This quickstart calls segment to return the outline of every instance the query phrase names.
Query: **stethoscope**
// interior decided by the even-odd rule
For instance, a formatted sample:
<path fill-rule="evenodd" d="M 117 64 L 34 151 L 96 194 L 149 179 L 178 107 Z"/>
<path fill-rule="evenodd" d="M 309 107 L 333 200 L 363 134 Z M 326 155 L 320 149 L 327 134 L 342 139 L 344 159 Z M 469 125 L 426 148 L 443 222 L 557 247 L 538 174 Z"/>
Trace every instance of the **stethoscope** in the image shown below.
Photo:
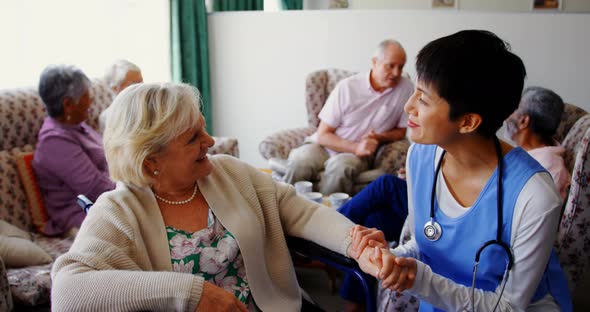
<path fill-rule="evenodd" d="M 496 239 L 485 242 L 476 252 L 471 291 L 471 300 L 472 310 L 474 307 L 474 294 L 477 269 L 482 251 L 487 247 L 493 245 L 498 245 L 504 250 L 508 257 L 507 265 L 505 271 L 502 290 L 499 298 L 494 309 L 496 309 L 504 290 L 504 288 L 514 261 L 514 257 L 508 245 L 501 240 L 503 219 L 502 200 L 502 195 L 503 160 L 499 139 L 494 137 L 495 146 L 498 164 L 497 193 L 497 232 Z M 440 225 L 435 219 L 435 210 L 434 205 L 435 201 L 437 180 L 446 151 L 443 150 L 437 165 L 431 193 L 430 220 L 425 223 L 423 231 L 426 238 L 431 241 L 436 241 L 442 236 L 442 229 Z"/>

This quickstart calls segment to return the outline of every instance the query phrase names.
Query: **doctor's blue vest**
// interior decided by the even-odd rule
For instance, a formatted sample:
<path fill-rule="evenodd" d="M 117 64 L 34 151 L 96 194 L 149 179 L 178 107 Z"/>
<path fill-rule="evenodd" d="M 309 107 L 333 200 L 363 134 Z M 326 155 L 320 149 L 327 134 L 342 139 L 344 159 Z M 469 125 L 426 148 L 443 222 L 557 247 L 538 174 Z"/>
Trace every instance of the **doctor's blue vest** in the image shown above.
<path fill-rule="evenodd" d="M 423 232 L 424 224 L 430 220 L 431 192 L 434 180 L 437 146 L 414 144 L 410 159 L 412 196 L 414 211 L 415 238 L 420 252 L 420 260 L 431 267 L 434 272 L 467 287 L 471 287 L 476 253 L 485 242 L 495 239 L 497 234 L 497 183 L 498 173 L 496 169 L 472 206 L 465 214 L 455 218 L 448 217 L 441 210 L 435 197 L 435 219 L 442 227 L 442 235 L 438 241 L 428 241 Z M 502 181 L 503 199 L 502 241 L 510 247 L 513 212 L 517 199 L 526 183 L 534 174 L 546 170 L 521 148 L 515 148 L 505 155 Z M 494 292 L 502 281 L 508 261 L 508 255 L 499 245 L 490 245 L 481 253 L 476 280 L 476 288 Z M 545 272 L 531 302 L 541 299 L 550 292 L 563 311 L 572 311 L 566 279 L 553 251 Z M 441 311 L 423 300 L 420 303 L 420 311 Z"/>

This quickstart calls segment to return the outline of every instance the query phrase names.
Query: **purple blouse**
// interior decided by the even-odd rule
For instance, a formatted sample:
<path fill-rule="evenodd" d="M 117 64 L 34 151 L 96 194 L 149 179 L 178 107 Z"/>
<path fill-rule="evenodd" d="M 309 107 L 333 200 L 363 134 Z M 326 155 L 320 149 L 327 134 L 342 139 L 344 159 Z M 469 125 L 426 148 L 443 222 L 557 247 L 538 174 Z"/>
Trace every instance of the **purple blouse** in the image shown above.
<path fill-rule="evenodd" d="M 76 195 L 85 194 L 90 200 L 95 201 L 99 195 L 106 191 L 114 189 L 115 185 L 109 178 L 107 162 L 104 153 L 101 136 L 84 122 L 77 125 L 69 125 L 61 123 L 50 117 L 46 117 L 38 135 L 38 140 L 33 161 L 33 165 L 49 220 L 44 228 L 44 235 L 59 235 L 64 233 L 72 227 L 79 227 L 86 215 L 76 203 Z"/>

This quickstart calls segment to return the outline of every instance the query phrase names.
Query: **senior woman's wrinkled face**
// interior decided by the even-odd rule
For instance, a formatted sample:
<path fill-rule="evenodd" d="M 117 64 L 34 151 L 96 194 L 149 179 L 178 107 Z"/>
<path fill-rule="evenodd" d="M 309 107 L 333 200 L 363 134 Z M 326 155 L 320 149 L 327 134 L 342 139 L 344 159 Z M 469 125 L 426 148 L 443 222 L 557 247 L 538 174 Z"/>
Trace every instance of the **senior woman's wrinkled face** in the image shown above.
<path fill-rule="evenodd" d="M 77 103 L 73 102 L 73 100 L 66 101 L 64 105 L 64 113 L 66 118 L 66 122 L 72 124 L 78 124 L 85 121 L 89 118 L 89 107 L 93 102 L 93 98 L 91 94 L 90 88 L 87 88 L 82 95 Z"/>
<path fill-rule="evenodd" d="M 212 165 L 207 156 L 208 149 L 214 144 L 213 138 L 206 132 L 204 118 L 200 116 L 199 121 L 194 128 L 189 129 L 170 142 L 161 153 L 154 157 L 155 162 L 155 166 L 159 172 L 156 178 L 159 185 L 165 185 L 173 189 L 179 190 L 193 186 L 196 180 L 211 173 Z"/>

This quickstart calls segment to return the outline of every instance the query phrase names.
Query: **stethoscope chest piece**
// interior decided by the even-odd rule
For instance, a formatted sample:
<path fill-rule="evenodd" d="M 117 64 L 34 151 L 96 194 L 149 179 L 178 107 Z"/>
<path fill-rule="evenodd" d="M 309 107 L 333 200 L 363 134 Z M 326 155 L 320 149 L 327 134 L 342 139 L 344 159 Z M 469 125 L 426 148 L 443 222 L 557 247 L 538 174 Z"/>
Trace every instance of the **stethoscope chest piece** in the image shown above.
<path fill-rule="evenodd" d="M 442 229 L 439 223 L 431 219 L 431 220 L 425 223 L 423 231 L 427 239 L 431 241 L 436 241 L 441 237 L 442 233 Z"/>

